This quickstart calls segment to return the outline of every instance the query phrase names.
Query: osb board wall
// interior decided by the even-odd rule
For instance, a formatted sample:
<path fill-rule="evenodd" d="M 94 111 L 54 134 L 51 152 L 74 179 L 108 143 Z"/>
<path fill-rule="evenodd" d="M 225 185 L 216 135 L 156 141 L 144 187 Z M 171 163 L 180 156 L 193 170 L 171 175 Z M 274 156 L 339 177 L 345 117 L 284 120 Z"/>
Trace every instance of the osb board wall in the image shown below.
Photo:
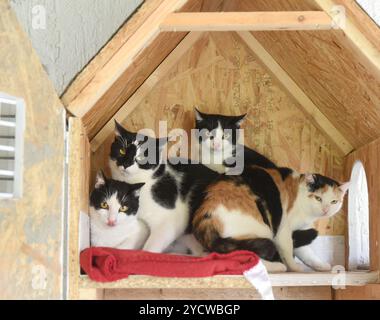
<path fill-rule="evenodd" d="M 356 149 L 380 137 L 380 128 L 378 124 L 380 120 L 380 72 L 349 39 L 342 30 L 330 30 L 328 31 L 302 31 L 290 32 L 284 31 L 256 32 L 252 33 L 260 43 L 287 72 L 298 85 L 319 108 L 324 114 Z M 280 0 L 276 1 L 258 0 L 243 0 L 238 2 L 241 10 L 250 11 L 321 10 L 315 0 Z M 359 9 L 352 0 L 335 0 L 336 5 L 345 5 L 347 17 L 353 20 L 355 24 L 377 48 L 379 44 L 376 24 Z"/>
<path fill-rule="evenodd" d="M 0 200 L 0 251 L 2 256 L 0 260 L 0 299 L 60 299 L 62 285 L 61 254 L 62 223 L 64 156 L 64 110 L 26 35 L 22 31 L 6 0 L 0 0 L 1 19 L 0 24 L 0 91 L 25 99 L 26 111 L 24 146 L 23 197 L 18 200 Z"/>
<path fill-rule="evenodd" d="M 248 113 L 244 126 L 246 145 L 259 151 L 275 161 L 278 165 L 291 167 L 302 172 L 310 171 L 324 174 L 339 180 L 342 178 L 343 158 L 330 142 L 308 119 L 293 101 L 268 74 L 250 51 L 234 33 L 211 33 L 204 35 L 180 61 L 158 84 L 128 118 L 124 123 L 129 130 L 136 130 L 147 128 L 158 129 L 158 120 L 168 120 L 168 128 L 183 128 L 189 131 L 194 125 L 193 107 L 198 106 L 204 112 L 229 114 L 234 115 Z M 322 234 L 343 235 L 345 226 L 343 213 L 328 221 L 321 221 L 318 226 Z M 109 148 L 113 138 L 112 135 L 103 146 L 99 148 L 92 160 L 92 177 L 97 169 L 107 166 Z"/>

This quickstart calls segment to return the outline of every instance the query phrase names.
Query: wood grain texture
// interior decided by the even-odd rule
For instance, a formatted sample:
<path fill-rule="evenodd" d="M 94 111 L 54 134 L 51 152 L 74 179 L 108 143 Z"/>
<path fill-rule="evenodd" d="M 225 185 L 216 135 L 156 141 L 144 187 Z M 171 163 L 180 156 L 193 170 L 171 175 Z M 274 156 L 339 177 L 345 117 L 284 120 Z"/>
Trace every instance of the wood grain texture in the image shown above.
<path fill-rule="evenodd" d="M 333 290 L 333 294 L 334 300 L 380 300 L 380 284 L 372 284 L 361 287 L 348 287 L 345 289 Z"/>
<path fill-rule="evenodd" d="M 90 161 L 90 145 L 82 122 L 80 118 L 69 117 L 69 136 L 68 179 L 68 201 L 69 219 L 68 223 L 69 227 L 69 239 L 68 270 L 69 288 L 68 295 L 69 299 L 79 299 L 80 295 L 79 288 L 79 277 L 80 273 L 79 254 L 79 222 L 80 212 L 89 213 L 89 183 Z"/>
<path fill-rule="evenodd" d="M 0 299 L 60 299 L 62 287 L 61 245 L 62 233 L 64 158 L 64 109 L 28 38 L 24 33 L 11 9 L 7 0 L 0 0 L 0 92 L 25 99 L 25 124 L 22 198 L 15 200 L 0 200 L 0 251 L 2 255 L 0 262 Z"/>
<path fill-rule="evenodd" d="M 370 217 L 369 221 L 370 231 L 370 266 L 371 270 L 380 270 L 380 196 L 379 198 L 380 190 L 379 178 L 380 166 L 380 139 L 379 139 L 355 151 L 347 156 L 345 164 L 345 173 L 346 179 L 350 179 L 351 175 L 352 169 L 356 161 L 361 161 L 364 167 L 366 174 L 368 188 L 369 204 L 369 209 Z"/>
<path fill-rule="evenodd" d="M 67 107 L 72 114 L 83 119 L 84 124 L 91 139 L 128 98 L 133 91 L 136 90 L 147 77 L 162 61 L 179 42 L 186 35 L 182 33 L 174 34 L 159 34 L 159 25 L 166 15 L 182 7 L 187 2 L 184 0 L 164 0 L 156 9 L 149 19 L 146 19 L 136 31 L 120 48 L 102 68 L 98 70 L 92 79 L 81 92 Z"/>
<path fill-rule="evenodd" d="M 375 67 L 365 52 L 359 47 L 341 30 L 315 32 L 311 31 L 297 32 L 259 32 L 254 35 L 275 60 L 284 68 L 293 79 L 325 115 L 350 142 L 356 148 L 364 145 L 380 136 L 380 128 L 377 124 L 380 119 L 380 70 Z M 321 5 L 327 1 L 301 1 L 293 0 L 267 1 L 261 0 L 255 1 L 243 0 L 240 5 L 242 10 L 250 11 L 271 10 L 322 10 Z M 365 43 L 359 33 L 350 31 L 353 35 L 352 39 L 360 43 Z M 372 49 L 370 56 L 379 59 L 380 55 Z M 369 17 L 365 17 L 364 24 L 369 23 Z M 357 19 L 356 23 L 360 23 Z"/>
<path fill-rule="evenodd" d="M 161 31 L 170 31 L 174 32 L 183 31 L 255 31 L 282 30 L 328 30 L 332 28 L 332 20 L 329 15 L 322 11 L 272 11 L 270 12 L 200 12 L 193 13 L 183 12 L 170 14 L 160 25 Z"/>
<path fill-rule="evenodd" d="M 150 92 L 155 85 L 162 80 L 162 79 L 168 72 L 197 41 L 200 37 L 202 33 L 194 32 L 190 32 L 186 36 L 179 44 L 165 59 L 144 82 L 123 105 L 113 117 L 108 121 L 91 141 L 91 150 L 96 151 L 104 141 L 114 130 L 114 119 L 120 122 L 127 118 L 130 113 L 135 109 Z"/>
<path fill-rule="evenodd" d="M 206 289 L 104 289 L 104 300 L 259 300 L 261 299 L 258 293 L 255 289 L 210 289 L 204 288 Z M 273 289 L 275 299 L 280 300 L 331 300 L 332 298 L 330 287 L 304 287 L 300 288 L 294 287 L 278 287 Z"/>
<path fill-rule="evenodd" d="M 167 120 L 169 129 L 176 127 L 184 128 L 188 133 L 194 126 L 193 106 L 199 106 L 202 111 L 235 115 L 248 113 L 244 126 L 246 145 L 255 149 L 277 162 L 279 165 L 291 167 L 302 172 L 308 171 L 319 172 L 341 181 L 343 174 L 343 158 L 340 152 L 318 128 L 314 126 L 294 102 L 277 84 L 238 36 L 232 33 L 212 33 L 204 35 L 152 90 L 123 123 L 131 130 L 138 130 L 144 128 L 153 128 L 157 133 L 159 120 Z M 345 221 L 341 213 L 329 221 L 320 221 L 318 227 L 322 234 L 344 235 Z M 92 157 L 92 177 L 98 169 L 107 167 L 108 155 L 113 138 L 112 134 Z"/>
<path fill-rule="evenodd" d="M 273 79 L 277 79 L 282 88 L 294 99 L 300 108 L 310 120 L 315 125 L 325 134 L 326 134 L 335 145 L 345 155 L 352 151 L 353 147 L 347 140 L 335 127 L 333 123 L 329 121 L 319 109 L 293 80 L 288 74 L 272 57 L 250 32 L 238 32 L 239 37 L 241 37 L 252 51 L 265 66 L 267 71 L 272 75 Z"/>

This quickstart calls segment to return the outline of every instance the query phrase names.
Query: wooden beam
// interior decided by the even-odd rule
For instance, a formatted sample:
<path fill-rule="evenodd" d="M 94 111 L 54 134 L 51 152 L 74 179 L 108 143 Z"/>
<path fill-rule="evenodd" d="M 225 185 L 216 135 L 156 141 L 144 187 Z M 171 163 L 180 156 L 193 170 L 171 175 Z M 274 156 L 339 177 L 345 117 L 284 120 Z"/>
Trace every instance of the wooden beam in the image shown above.
<path fill-rule="evenodd" d="M 257 40 L 250 32 L 245 31 L 237 32 L 237 33 L 245 42 L 247 45 L 266 67 L 273 76 L 279 80 L 279 81 L 288 92 L 299 104 L 305 113 L 313 122 L 317 127 L 323 131 L 343 154 L 346 155 L 353 150 L 353 146 L 348 141 L 335 127 L 329 120 L 310 99 L 287 73 L 273 58 Z"/>
<path fill-rule="evenodd" d="M 158 37 L 160 32 L 159 27 L 166 16 L 186 4 L 187 0 L 164 0 L 150 16 L 120 48 L 110 60 L 99 70 L 96 73 L 90 81 L 67 107 L 70 112 L 74 115 L 81 118 L 87 116 L 84 120 L 84 124 L 90 136 L 102 125 L 102 119 L 110 114 L 112 115 L 117 106 L 113 106 L 112 110 L 108 109 L 110 103 L 109 99 L 105 99 L 105 96 L 113 86 L 117 89 L 112 94 L 114 101 L 121 97 L 118 96 L 122 90 L 122 83 L 115 84 L 124 74 L 124 73 L 133 63 L 137 55 L 143 51 Z M 94 106 L 96 106 L 95 115 L 87 115 L 93 111 Z M 164 45 L 170 48 L 170 45 Z M 96 104 L 101 101 L 99 105 Z"/>
<path fill-rule="evenodd" d="M 139 88 L 124 104 L 115 115 L 98 133 L 91 141 L 91 150 L 96 151 L 99 147 L 114 130 L 114 119 L 122 123 L 130 113 L 134 110 L 153 88 L 179 60 L 195 43 L 201 37 L 202 33 L 196 32 L 190 32 L 159 66 L 146 80 Z"/>
<path fill-rule="evenodd" d="M 138 10 L 120 29 L 115 35 L 77 76 L 72 83 L 71 83 L 63 94 L 61 98 L 65 106 L 69 106 L 71 103 L 93 79 L 99 70 L 101 70 L 116 53 L 123 46 L 155 11 L 164 0 L 146 0 Z"/>
<path fill-rule="evenodd" d="M 353 6 L 347 4 L 348 0 L 339 0 L 335 1 L 331 0 L 313 0 L 334 20 L 344 21 L 341 27 L 345 34 L 352 42 L 358 50 L 362 52 L 365 56 L 374 66 L 380 73 L 380 62 L 379 39 L 373 37 L 374 33 L 377 37 L 380 34 L 377 27 L 368 28 L 368 21 L 354 21 L 354 15 L 339 11 L 339 6 L 342 6 L 346 10 L 352 10 Z M 367 24 L 366 32 L 364 33 L 359 29 L 358 24 Z M 344 15 L 344 18 L 340 17 L 338 15 Z M 377 32 L 372 31 L 377 28 Z M 365 17 L 369 20 L 371 18 Z"/>
<path fill-rule="evenodd" d="M 275 11 L 271 12 L 190 12 L 171 13 L 167 17 L 160 26 L 160 30 L 173 32 L 180 31 L 257 31 L 280 30 L 327 30 L 332 28 L 332 20 L 330 16 L 323 11 L 288 11 L 280 12 Z"/>
<path fill-rule="evenodd" d="M 69 222 L 68 220 L 69 231 L 68 278 L 68 298 L 71 300 L 80 298 L 79 287 L 80 266 L 79 259 L 79 230 L 80 212 L 89 213 L 89 184 L 90 162 L 90 145 L 81 120 L 80 118 L 69 117 L 69 124 L 68 157 L 68 211 Z"/>

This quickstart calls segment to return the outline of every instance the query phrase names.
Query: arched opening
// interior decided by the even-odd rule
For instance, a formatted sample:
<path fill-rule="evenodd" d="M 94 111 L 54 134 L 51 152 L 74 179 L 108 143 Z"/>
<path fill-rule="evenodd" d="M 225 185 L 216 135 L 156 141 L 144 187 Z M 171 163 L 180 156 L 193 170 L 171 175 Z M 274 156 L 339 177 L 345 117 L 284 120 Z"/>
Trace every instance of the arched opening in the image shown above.
<path fill-rule="evenodd" d="M 349 270 L 369 270 L 370 263 L 369 250 L 369 209 L 368 188 L 365 170 L 363 164 L 358 160 L 354 165 L 351 175 L 351 183 L 348 198 L 348 223 L 349 245 Z"/>

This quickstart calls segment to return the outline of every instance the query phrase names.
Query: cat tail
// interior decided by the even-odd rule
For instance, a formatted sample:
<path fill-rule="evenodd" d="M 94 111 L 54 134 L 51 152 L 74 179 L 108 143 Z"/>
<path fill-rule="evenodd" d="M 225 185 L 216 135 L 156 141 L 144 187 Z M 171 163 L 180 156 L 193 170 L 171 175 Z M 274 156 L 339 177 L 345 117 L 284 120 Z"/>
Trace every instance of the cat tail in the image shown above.
<path fill-rule="evenodd" d="M 298 248 L 307 245 L 311 244 L 317 237 L 318 236 L 318 232 L 316 229 L 312 228 L 311 229 L 303 230 L 298 230 L 294 231 L 292 235 L 294 248 Z"/>

